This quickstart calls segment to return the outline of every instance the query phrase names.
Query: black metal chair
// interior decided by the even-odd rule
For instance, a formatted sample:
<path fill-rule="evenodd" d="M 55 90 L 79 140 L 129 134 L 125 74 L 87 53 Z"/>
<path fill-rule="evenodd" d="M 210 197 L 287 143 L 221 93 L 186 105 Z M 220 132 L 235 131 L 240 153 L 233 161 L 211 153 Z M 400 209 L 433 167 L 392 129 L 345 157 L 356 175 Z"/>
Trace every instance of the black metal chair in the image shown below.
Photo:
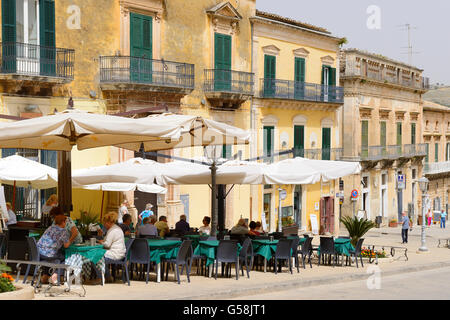
<path fill-rule="evenodd" d="M 351 239 L 351 237 L 349 236 L 339 236 L 338 239 Z"/>
<path fill-rule="evenodd" d="M 272 232 L 274 233 L 270 233 L 269 236 L 273 236 L 275 240 L 276 240 L 280 239 L 284 237 L 285 238 L 284 234 L 281 232 Z"/>
<path fill-rule="evenodd" d="M 355 257 L 357 268 L 359 268 L 358 265 L 358 258 L 359 256 L 362 267 L 364 267 L 361 253 L 362 249 L 362 245 L 364 240 L 364 238 L 360 238 L 357 243 L 355 247 L 355 250 L 349 250 L 350 256 L 351 257 L 347 257 L 347 260 L 350 260 L 350 266 L 351 264 L 351 258 L 352 256 Z"/>
<path fill-rule="evenodd" d="M 206 241 L 217 241 L 218 240 L 216 236 L 208 236 Z"/>
<path fill-rule="evenodd" d="M 239 263 L 239 257 L 237 253 L 238 242 L 234 240 L 221 240 L 217 249 L 216 260 L 215 280 L 217 279 L 218 267 L 219 263 L 234 263 L 236 270 L 236 280 L 238 280 L 239 275 L 239 271 L 238 267 Z M 222 273 L 224 270 L 222 267 Z"/>
<path fill-rule="evenodd" d="M 129 275 L 128 268 L 128 257 L 130 250 L 131 246 L 135 240 L 136 239 L 130 239 L 125 242 L 126 250 L 125 256 L 123 259 L 119 260 L 115 260 L 105 257 L 105 268 L 107 271 L 107 275 L 109 275 L 108 272 L 109 271 L 108 267 L 112 267 L 113 271 L 112 275 L 114 280 L 116 279 L 115 265 L 122 266 L 122 279 L 124 283 L 127 282 L 129 287 L 130 285 Z M 124 266 L 125 268 L 124 270 L 123 268 Z"/>
<path fill-rule="evenodd" d="M 182 241 L 182 238 L 180 237 L 166 237 L 165 240 L 169 240 Z"/>
<path fill-rule="evenodd" d="M 289 269 L 292 275 L 292 269 L 291 254 L 292 240 L 284 239 L 280 239 L 277 244 L 276 250 L 273 259 L 274 257 L 274 268 L 275 274 L 277 274 L 278 262 L 278 260 L 287 260 L 288 262 Z M 281 264 L 280 266 L 280 273 L 281 271 Z"/>
<path fill-rule="evenodd" d="M 54 257 L 56 258 L 50 257 L 44 257 L 40 255 L 37 245 L 36 239 L 33 237 L 26 237 L 27 242 L 29 251 L 29 261 L 34 261 L 38 262 L 41 261 L 45 261 L 57 264 L 61 264 L 61 259 Z M 33 286 L 38 271 L 38 267 L 36 266 L 35 265 L 32 279 L 31 284 Z M 28 265 L 26 271 L 23 282 L 23 284 L 25 284 L 29 274 L 31 265 Z M 61 270 L 58 269 L 58 285 L 60 280 Z"/>
<path fill-rule="evenodd" d="M 184 240 L 180 247 L 176 259 L 163 259 L 167 263 L 166 272 L 166 281 L 168 280 L 168 276 L 169 268 L 171 265 L 175 267 L 174 272 L 174 277 L 176 268 L 176 276 L 179 285 L 180 283 L 180 279 L 179 266 L 183 266 L 182 273 L 185 266 L 186 267 L 186 271 L 188 282 L 190 282 L 190 274 L 192 263 L 193 250 L 192 249 L 192 240 Z"/>
<path fill-rule="evenodd" d="M 293 258 L 294 256 L 295 261 L 295 265 L 297 269 L 297 270 L 299 274 L 299 267 L 298 252 L 298 248 L 300 240 L 301 239 L 297 236 L 293 239 L 291 239 L 291 254 Z"/>
<path fill-rule="evenodd" d="M 332 255 L 334 257 L 334 261 L 333 268 L 336 264 L 337 256 L 337 252 L 335 251 L 334 242 L 334 238 L 332 237 L 320 237 L 320 250 L 318 264 L 319 266 L 320 264 L 321 257 L 324 261 L 325 256 L 328 255 L 329 259 L 329 263 Z"/>
<path fill-rule="evenodd" d="M 146 283 L 148 284 L 149 275 L 150 267 L 150 249 L 148 243 L 146 239 L 134 239 L 130 247 L 129 252 L 129 262 L 131 265 L 129 269 L 133 274 L 133 264 L 140 264 L 141 274 L 142 272 L 142 266 L 145 265 L 147 266 L 146 277 Z"/>
<path fill-rule="evenodd" d="M 301 255 L 303 267 L 305 270 L 305 263 L 306 257 L 308 257 L 310 266 L 312 269 L 311 256 L 312 252 L 312 248 L 311 244 L 313 239 L 312 237 L 308 237 L 305 241 L 301 246 L 301 250 L 297 253 Z"/>
<path fill-rule="evenodd" d="M 139 235 L 138 238 L 147 239 L 159 239 L 161 238 L 157 235 Z"/>
<path fill-rule="evenodd" d="M 243 268 L 245 263 L 247 275 L 249 279 L 249 273 L 253 266 L 253 248 L 252 243 L 250 238 L 248 238 L 244 240 L 239 256 L 239 265 L 241 269 L 242 273 L 242 276 L 244 276 L 244 272 Z"/>
<path fill-rule="evenodd" d="M 4 252 L 6 252 L 6 235 L 2 233 L 0 235 L 0 258 L 3 258 L 4 256 Z"/>

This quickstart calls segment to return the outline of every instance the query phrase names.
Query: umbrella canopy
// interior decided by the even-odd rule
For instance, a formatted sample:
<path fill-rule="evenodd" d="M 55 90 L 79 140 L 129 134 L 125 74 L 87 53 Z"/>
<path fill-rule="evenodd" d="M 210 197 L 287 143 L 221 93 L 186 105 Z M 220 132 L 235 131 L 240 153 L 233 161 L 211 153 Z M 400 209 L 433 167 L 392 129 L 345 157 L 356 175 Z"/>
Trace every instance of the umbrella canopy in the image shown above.
<path fill-rule="evenodd" d="M 80 188 L 89 190 L 112 191 L 128 192 L 129 191 L 139 191 L 148 193 L 163 194 L 167 192 L 166 188 L 159 186 L 155 184 L 144 184 L 122 183 L 99 183 L 101 184 L 96 184 L 81 186 L 76 186 L 73 188 Z"/>
<path fill-rule="evenodd" d="M 120 183 L 144 185 L 153 185 L 155 178 L 159 173 L 158 169 L 162 165 L 154 161 L 140 158 L 135 158 L 127 161 L 115 164 L 76 170 L 72 173 L 72 180 L 74 187 L 97 184 Z"/>
<path fill-rule="evenodd" d="M 46 165 L 25 158 L 17 155 L 13 155 L 5 158 L 0 159 L 0 180 L 2 184 L 15 185 L 18 187 L 26 187 L 30 186 L 36 189 L 45 189 L 57 187 L 57 170 Z"/>
<path fill-rule="evenodd" d="M 77 110 L 66 110 L 63 112 L 53 115 L 2 124 L 0 128 L 0 148 L 24 148 L 65 151 L 70 151 L 75 144 L 79 150 L 107 146 L 116 146 L 131 150 L 138 151 L 143 143 L 146 151 L 155 150 L 161 150 L 192 146 L 203 146 L 213 144 L 241 144 L 248 143 L 250 139 L 250 132 L 214 121 L 201 118 L 196 116 L 168 114 L 156 115 L 137 119 L 101 114 L 95 114 Z"/>

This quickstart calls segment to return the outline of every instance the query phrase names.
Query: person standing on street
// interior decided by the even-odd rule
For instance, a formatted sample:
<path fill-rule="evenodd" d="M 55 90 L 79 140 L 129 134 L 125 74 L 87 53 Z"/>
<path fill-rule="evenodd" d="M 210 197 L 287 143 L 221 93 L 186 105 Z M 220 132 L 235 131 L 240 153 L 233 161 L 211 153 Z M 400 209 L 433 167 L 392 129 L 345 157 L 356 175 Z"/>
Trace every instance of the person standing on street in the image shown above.
<path fill-rule="evenodd" d="M 445 225 L 447 213 L 445 213 L 447 212 L 443 209 L 442 208 L 441 215 L 440 227 L 445 229 Z"/>
<path fill-rule="evenodd" d="M 402 244 L 407 243 L 408 243 L 408 231 L 410 226 L 409 225 L 410 222 L 408 217 L 407 216 L 406 212 L 403 212 L 402 215 L 402 222 L 401 220 L 402 226 Z"/>

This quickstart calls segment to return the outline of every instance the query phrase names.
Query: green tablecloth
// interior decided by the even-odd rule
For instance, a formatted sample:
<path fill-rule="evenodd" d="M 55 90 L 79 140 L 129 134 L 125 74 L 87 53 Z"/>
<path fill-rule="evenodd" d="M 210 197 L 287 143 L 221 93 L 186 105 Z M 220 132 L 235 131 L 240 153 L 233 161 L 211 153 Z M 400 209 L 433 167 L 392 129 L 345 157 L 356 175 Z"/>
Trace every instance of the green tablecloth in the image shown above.
<path fill-rule="evenodd" d="M 169 259 L 176 258 L 182 241 L 171 240 L 147 239 L 150 249 L 150 261 L 154 262 L 158 264 L 160 263 L 162 258 Z"/>
<path fill-rule="evenodd" d="M 212 240 L 210 241 L 199 241 L 199 243 L 194 252 L 194 255 L 198 255 L 205 256 L 207 260 L 206 262 L 206 266 L 213 264 L 216 256 L 217 249 L 219 245 L 219 240 Z M 237 255 L 239 254 L 241 249 L 242 249 L 242 247 L 238 242 L 238 246 Z"/>
<path fill-rule="evenodd" d="M 338 254 L 342 254 L 348 256 L 350 255 L 349 250 L 355 250 L 355 249 L 350 242 L 351 242 L 351 239 L 347 239 L 337 238 L 338 239 L 334 239 L 334 243 L 335 249 Z M 318 254 L 320 254 L 320 245 L 318 248 Z"/>
<path fill-rule="evenodd" d="M 72 245 L 65 249 L 65 257 L 66 259 L 72 255 L 75 254 L 79 254 L 93 262 L 95 264 L 105 255 L 106 251 L 107 250 L 103 248 L 103 245 L 94 245 L 96 246 L 83 245 L 79 246 L 75 245 Z"/>
<path fill-rule="evenodd" d="M 274 241 L 266 240 L 260 240 L 254 239 L 253 241 L 252 239 L 253 250 L 254 254 L 263 256 L 266 260 L 270 260 L 275 252 L 276 251 L 276 247 L 278 243 L 278 240 L 272 240 Z M 305 237 L 304 238 L 300 238 L 299 246 L 300 245 L 306 241 Z M 289 240 L 291 240 L 295 237 L 288 237 Z"/>
<path fill-rule="evenodd" d="M 29 233 L 29 237 L 33 237 L 37 239 L 38 240 L 41 236 L 41 234 L 40 233 L 30 232 Z"/>

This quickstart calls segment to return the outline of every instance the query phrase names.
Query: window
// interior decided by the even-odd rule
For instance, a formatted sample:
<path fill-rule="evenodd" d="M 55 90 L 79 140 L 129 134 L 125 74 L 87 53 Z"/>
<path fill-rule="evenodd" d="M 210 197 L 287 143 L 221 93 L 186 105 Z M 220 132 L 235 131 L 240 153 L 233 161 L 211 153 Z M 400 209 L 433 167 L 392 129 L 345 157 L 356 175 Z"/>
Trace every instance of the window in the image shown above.
<path fill-rule="evenodd" d="M 416 144 L 416 125 L 417 124 L 413 123 L 411 125 L 411 144 L 414 145 Z"/>
<path fill-rule="evenodd" d="M 34 44 L 39 45 L 38 32 L 38 25 L 39 2 L 32 0 L 16 0 L 16 42 L 23 43 Z"/>
<path fill-rule="evenodd" d="M 232 48 L 232 40 L 231 36 L 217 33 L 215 33 L 215 41 L 214 45 L 215 47 L 214 51 L 215 57 L 215 76 L 214 74 L 215 82 L 215 90 L 221 91 L 222 90 L 231 90 L 231 84 Z"/>
<path fill-rule="evenodd" d="M 294 75 L 294 81 L 295 79 L 294 88 L 294 94 L 296 99 L 300 99 L 304 98 L 305 94 L 305 59 L 303 58 L 295 58 Z"/>
<path fill-rule="evenodd" d="M 425 163 L 428 163 L 429 161 L 429 144 L 427 143 L 426 145 L 425 143 L 426 151 Z"/>
<path fill-rule="evenodd" d="M 322 128 L 322 160 L 330 160 L 331 156 L 331 128 Z"/>
<path fill-rule="evenodd" d="M 332 68 L 331 66 L 327 66 L 323 65 L 322 68 L 322 75 L 321 79 L 322 79 L 321 83 L 324 85 L 336 85 L 336 68 Z"/>
<path fill-rule="evenodd" d="M 397 138 L 396 142 L 397 146 L 401 146 L 402 144 L 402 123 L 400 122 L 398 123 L 397 124 Z"/>
<path fill-rule="evenodd" d="M 363 157 L 367 157 L 368 155 L 368 120 L 363 120 L 361 123 L 361 153 Z"/>
<path fill-rule="evenodd" d="M 447 143 L 446 146 L 446 161 L 450 161 L 450 143 Z"/>
<path fill-rule="evenodd" d="M 276 57 L 274 56 L 269 55 L 265 55 L 264 58 L 264 96 L 271 96 L 275 95 L 276 91 Z"/>
<path fill-rule="evenodd" d="M 439 162 L 439 143 L 435 143 L 435 162 Z"/>
<path fill-rule="evenodd" d="M 270 162 L 274 161 L 273 160 L 274 148 L 274 126 L 264 126 L 264 142 L 263 140 L 264 146 L 264 153 L 265 161 Z"/>
<path fill-rule="evenodd" d="M 294 156 L 297 157 L 304 157 L 304 126 L 303 126 L 298 125 L 294 126 Z"/>
<path fill-rule="evenodd" d="M 227 159 L 231 159 L 232 157 L 232 145 L 226 145 L 224 144 L 222 148 L 222 158 Z"/>

